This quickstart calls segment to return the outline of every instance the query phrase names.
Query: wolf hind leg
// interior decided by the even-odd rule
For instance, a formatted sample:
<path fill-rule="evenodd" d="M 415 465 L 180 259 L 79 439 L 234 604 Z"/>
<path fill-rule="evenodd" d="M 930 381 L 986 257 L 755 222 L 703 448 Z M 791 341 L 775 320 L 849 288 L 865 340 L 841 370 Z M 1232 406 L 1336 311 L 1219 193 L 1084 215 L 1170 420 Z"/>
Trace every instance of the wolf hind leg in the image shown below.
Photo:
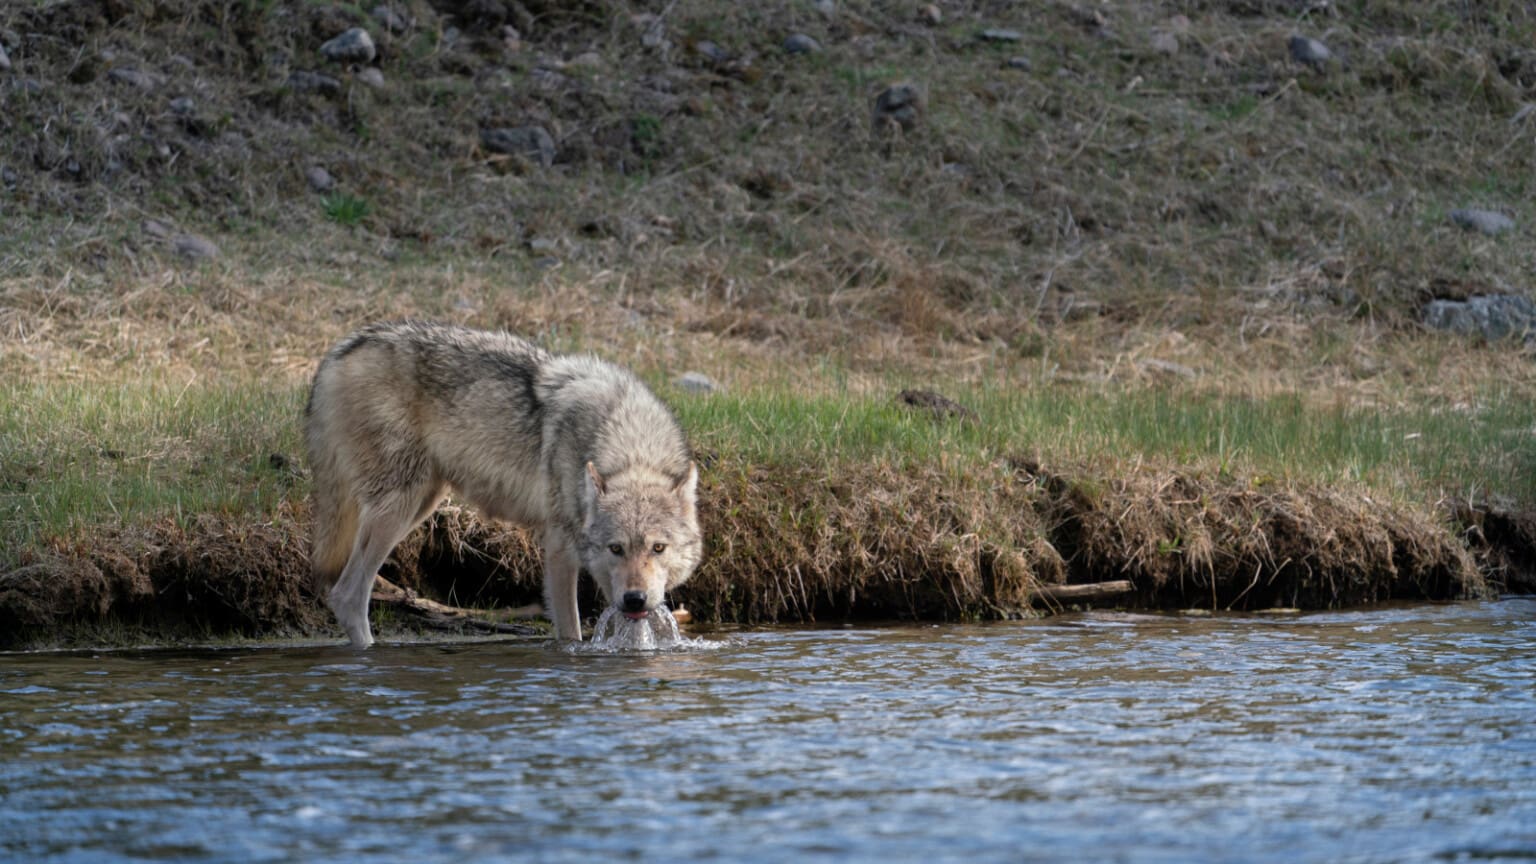
<path fill-rule="evenodd" d="M 373 643 L 369 615 L 369 605 L 377 572 L 395 546 L 430 513 L 440 499 L 443 491 L 439 484 L 417 489 L 393 493 L 365 505 L 358 517 L 358 527 L 352 551 L 340 576 L 328 592 L 327 601 L 354 647 L 365 648 Z"/>

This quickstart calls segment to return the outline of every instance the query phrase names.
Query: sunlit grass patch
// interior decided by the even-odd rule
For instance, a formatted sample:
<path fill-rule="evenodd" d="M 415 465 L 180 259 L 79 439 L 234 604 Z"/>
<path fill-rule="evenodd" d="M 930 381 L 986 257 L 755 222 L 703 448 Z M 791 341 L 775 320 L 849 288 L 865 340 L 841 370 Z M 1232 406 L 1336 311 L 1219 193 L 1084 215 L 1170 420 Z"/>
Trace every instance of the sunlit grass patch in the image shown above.
<path fill-rule="evenodd" d="M 15 554 L 21 547 L 107 528 L 168 518 L 180 521 L 202 514 L 236 515 L 256 520 L 268 518 L 279 501 L 292 494 L 299 463 L 298 418 L 304 394 L 290 387 L 272 388 L 257 380 L 211 385 L 154 378 L 135 380 L 6 383 L 0 386 L 0 543 Z"/>
<path fill-rule="evenodd" d="M 1258 398 L 1163 388 L 992 385 L 948 391 L 977 414 L 975 422 L 941 418 L 899 404 L 891 397 L 839 393 L 832 388 L 771 386 L 744 393 L 674 399 L 700 447 L 740 461 L 759 464 L 820 462 L 843 465 L 874 461 L 896 465 L 941 463 L 972 471 L 991 462 L 1022 459 L 1089 467 L 1110 478 L 1137 463 L 1219 477 L 1244 477 L 1259 485 L 1349 484 L 1424 504 L 1442 496 L 1474 497 L 1491 493 L 1525 501 L 1536 500 L 1536 407 L 1494 391 L 1471 407 L 1425 405 L 1407 409 L 1311 404 L 1299 394 Z"/>

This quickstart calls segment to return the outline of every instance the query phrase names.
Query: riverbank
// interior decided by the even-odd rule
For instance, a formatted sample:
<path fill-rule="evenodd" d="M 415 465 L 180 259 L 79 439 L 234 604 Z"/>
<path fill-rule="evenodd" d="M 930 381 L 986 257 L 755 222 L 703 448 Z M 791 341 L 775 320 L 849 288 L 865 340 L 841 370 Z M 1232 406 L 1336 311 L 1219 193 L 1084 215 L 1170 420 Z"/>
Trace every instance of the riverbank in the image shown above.
<path fill-rule="evenodd" d="M 511 329 L 556 350 L 589 350 L 638 369 L 677 409 L 702 460 L 708 562 L 676 599 L 706 622 L 980 618 L 1049 612 L 1035 597 L 1051 585 L 1127 579 L 1135 590 L 1108 602 L 1133 608 L 1309 608 L 1531 590 L 1536 548 L 1536 366 L 1531 359 L 1529 195 L 1536 24 L 1524 3 L 1492 3 L 1449 13 L 1433 3 L 1299 12 L 1278 4 L 1220 4 L 1181 16 L 1133 2 L 998 9 L 980 4 L 831 3 L 722 9 L 714 3 L 380 3 L 380 11 L 341 4 L 69 1 L 0 11 L 0 176 L 0 643 L 8 647 L 330 631 L 305 585 L 308 487 L 297 432 L 305 385 L 324 349 L 362 322 L 410 315 Z M 525 535 L 447 510 L 396 553 L 387 576 L 452 605 L 514 608 L 537 600 L 537 554 Z M 374 53 L 336 59 L 333 39 L 355 27 L 369 31 Z M 900 402 L 902 390 L 934 391 L 962 407 L 955 413 Z"/>

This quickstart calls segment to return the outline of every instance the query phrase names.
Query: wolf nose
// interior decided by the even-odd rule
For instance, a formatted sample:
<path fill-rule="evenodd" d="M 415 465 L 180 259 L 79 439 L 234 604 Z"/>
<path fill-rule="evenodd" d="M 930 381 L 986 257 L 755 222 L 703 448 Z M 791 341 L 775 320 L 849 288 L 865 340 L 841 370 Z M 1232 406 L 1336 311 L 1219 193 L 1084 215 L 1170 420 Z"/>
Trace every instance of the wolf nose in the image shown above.
<path fill-rule="evenodd" d="M 632 613 L 636 613 L 644 611 L 646 606 L 646 594 L 641 591 L 627 591 L 622 596 L 622 611 Z"/>

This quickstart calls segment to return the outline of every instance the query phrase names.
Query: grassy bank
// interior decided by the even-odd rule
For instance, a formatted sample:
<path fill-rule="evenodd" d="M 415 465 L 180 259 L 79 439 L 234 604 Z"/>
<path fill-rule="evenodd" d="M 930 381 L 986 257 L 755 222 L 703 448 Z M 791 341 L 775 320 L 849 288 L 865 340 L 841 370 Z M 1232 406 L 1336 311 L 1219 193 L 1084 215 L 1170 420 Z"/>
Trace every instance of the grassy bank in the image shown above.
<path fill-rule="evenodd" d="M 1131 576 L 1138 583 L 1133 605 L 1247 609 L 1274 606 L 1329 606 L 1406 597 L 1475 596 L 1489 589 L 1452 524 L 1454 500 L 1475 500 L 1487 488 L 1529 497 L 1533 450 L 1505 446 L 1536 425 L 1536 407 L 1491 393 L 1481 407 L 1395 409 L 1310 406 L 1303 398 L 1214 395 L 1186 387 L 1113 388 L 1042 382 L 943 383 L 969 416 L 947 416 L 897 401 L 901 380 L 852 382 L 841 369 L 808 369 L 792 379 L 703 396 L 674 389 L 657 369 L 649 374 L 676 408 L 703 460 L 710 561 L 677 597 L 705 620 L 755 622 L 836 618 L 953 618 L 1032 614 L 1032 596 L 1041 586 Z M 224 632 L 323 632 L 326 622 L 304 585 L 307 487 L 297 438 L 304 388 L 249 381 L 237 386 L 123 380 L 8 389 L 0 401 L 5 549 L 23 550 L 0 587 L 0 612 L 14 641 L 49 641 L 51 629 L 106 621 L 131 640 L 156 632 L 185 638 Z M 405 544 L 385 575 L 433 597 L 484 608 L 515 607 L 540 600 L 538 557 L 532 538 L 451 507 Z"/>
<path fill-rule="evenodd" d="M 325 347 L 364 321 L 411 315 L 514 330 L 558 350 L 590 350 L 640 369 L 676 407 L 705 461 L 710 561 L 680 597 L 707 618 L 746 621 L 1023 614 L 1040 584 L 1131 578 L 1130 605 L 1252 608 L 1475 594 L 1526 581 L 1536 564 L 1536 368 L 1527 342 L 1433 333 L 1420 324 L 1425 302 L 1530 292 L 1536 17 L 1526 3 L 943 3 L 463 2 L 388 1 L 392 22 L 351 3 L 53 0 L 1 8 L 0 120 L 0 635 L 10 645 L 78 624 L 159 638 L 226 632 L 319 632 L 327 624 L 303 586 L 307 485 L 296 425 L 308 378 Z M 537 596 L 537 554 L 525 537 L 448 510 L 410 541 L 388 566 L 393 578 L 452 602 L 516 606 Z M 372 61 L 327 61 L 319 46 L 351 26 L 368 27 L 378 48 Z M 973 415 L 946 419 L 895 402 L 906 387 L 941 392 Z M 1462 229 L 1448 214 L 1468 206 L 1500 211 L 1516 226 L 1495 236 Z M 917 96 L 910 118 L 881 115 L 881 92 L 904 81 Z M 1303 63 L 1287 47 L 1293 34 L 1326 42 L 1329 60 Z M 692 369 L 725 385 L 705 398 L 671 383 Z M 549 145 L 507 149 L 498 130 L 535 128 Z M 791 54 L 783 44 L 795 32 L 814 37 L 821 50 Z"/>

